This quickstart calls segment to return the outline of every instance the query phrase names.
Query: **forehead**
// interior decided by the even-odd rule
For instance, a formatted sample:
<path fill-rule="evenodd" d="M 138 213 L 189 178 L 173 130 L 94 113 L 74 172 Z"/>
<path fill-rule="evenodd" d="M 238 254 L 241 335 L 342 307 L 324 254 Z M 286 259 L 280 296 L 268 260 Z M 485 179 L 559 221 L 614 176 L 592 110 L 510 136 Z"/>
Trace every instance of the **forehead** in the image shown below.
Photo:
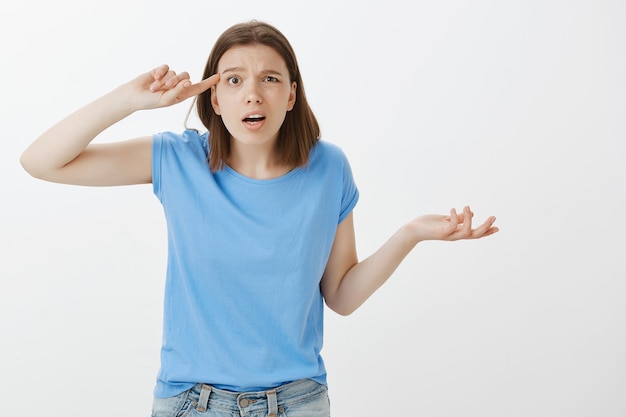
<path fill-rule="evenodd" d="M 270 46 L 258 44 L 251 45 L 235 46 L 229 49 L 223 54 L 218 63 L 218 72 L 222 72 L 226 69 L 232 68 L 245 69 L 269 69 L 283 72 L 287 72 L 286 63 L 280 54 Z"/>

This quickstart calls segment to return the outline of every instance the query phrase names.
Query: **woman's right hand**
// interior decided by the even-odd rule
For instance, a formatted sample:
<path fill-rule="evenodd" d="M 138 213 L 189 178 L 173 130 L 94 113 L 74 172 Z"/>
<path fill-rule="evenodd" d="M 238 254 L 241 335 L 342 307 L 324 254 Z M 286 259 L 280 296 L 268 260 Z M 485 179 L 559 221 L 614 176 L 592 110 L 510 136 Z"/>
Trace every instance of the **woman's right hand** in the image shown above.
<path fill-rule="evenodd" d="M 24 168 L 34 177 L 50 181 L 69 184 L 92 185 L 121 185 L 151 182 L 151 148 L 152 138 L 148 136 L 130 140 L 99 144 L 91 144 L 92 140 L 103 131 L 136 111 L 164 107 L 179 103 L 208 89 L 219 81 L 219 75 L 215 74 L 195 84 L 189 80 L 189 74 L 185 72 L 177 74 L 164 65 L 137 77 L 74 112 L 47 130 L 24 151 L 20 160 Z"/>
<path fill-rule="evenodd" d="M 215 74 L 195 84 L 190 81 L 190 75 L 186 72 L 182 72 L 178 74 L 172 70 L 167 65 L 163 65 L 139 76 L 121 87 L 128 88 L 130 96 L 129 98 L 131 107 L 136 110 L 150 109 L 170 106 L 181 102 L 189 98 L 200 94 L 215 85 L 219 80 L 219 74 Z"/>

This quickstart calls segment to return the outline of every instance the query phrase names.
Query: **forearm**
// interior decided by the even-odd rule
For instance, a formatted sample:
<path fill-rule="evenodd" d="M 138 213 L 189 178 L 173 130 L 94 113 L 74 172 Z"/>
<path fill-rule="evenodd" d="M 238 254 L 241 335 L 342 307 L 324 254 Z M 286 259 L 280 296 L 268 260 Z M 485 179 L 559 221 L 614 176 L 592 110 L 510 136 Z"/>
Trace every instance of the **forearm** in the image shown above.
<path fill-rule="evenodd" d="M 134 112 L 121 88 L 118 88 L 92 102 L 71 114 L 49 129 L 33 142 L 22 154 L 21 163 L 28 172 L 37 177 L 45 177 L 47 173 L 60 169 L 79 155 L 95 137 L 107 128 Z"/>
<path fill-rule="evenodd" d="M 348 315 L 354 311 L 385 283 L 418 242 L 413 236 L 407 224 L 401 228 L 384 244 L 375 252 L 367 258 L 356 264 L 347 271 L 336 290 L 333 309 L 343 315 Z"/>
<path fill-rule="evenodd" d="M 477 228 L 472 228 L 472 212 L 467 205 L 459 215 L 454 208 L 449 215 L 439 215 L 433 214 L 420 216 L 403 226 L 379 249 L 365 260 L 358 262 L 356 256 L 354 233 L 351 216 L 339 226 L 325 275 L 322 281 L 322 288 L 326 301 L 330 308 L 339 313 L 345 315 L 352 313 L 379 288 L 384 284 L 404 259 L 419 242 L 427 240 L 438 240 L 453 241 L 463 239 L 477 239 L 497 233 L 499 229 L 494 226 L 495 217 L 491 216 Z"/>

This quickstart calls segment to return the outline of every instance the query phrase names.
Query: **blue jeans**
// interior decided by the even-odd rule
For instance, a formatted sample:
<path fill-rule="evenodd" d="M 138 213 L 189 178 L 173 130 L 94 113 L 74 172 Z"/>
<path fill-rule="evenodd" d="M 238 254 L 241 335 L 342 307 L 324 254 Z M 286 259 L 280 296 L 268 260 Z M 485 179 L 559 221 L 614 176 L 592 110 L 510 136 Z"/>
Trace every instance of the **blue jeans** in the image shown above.
<path fill-rule="evenodd" d="M 266 391 L 242 393 L 220 390 L 205 384 L 197 384 L 192 388 L 174 397 L 154 399 L 152 417 L 330 417 L 328 392 L 326 387 L 312 380 L 303 379 Z"/>

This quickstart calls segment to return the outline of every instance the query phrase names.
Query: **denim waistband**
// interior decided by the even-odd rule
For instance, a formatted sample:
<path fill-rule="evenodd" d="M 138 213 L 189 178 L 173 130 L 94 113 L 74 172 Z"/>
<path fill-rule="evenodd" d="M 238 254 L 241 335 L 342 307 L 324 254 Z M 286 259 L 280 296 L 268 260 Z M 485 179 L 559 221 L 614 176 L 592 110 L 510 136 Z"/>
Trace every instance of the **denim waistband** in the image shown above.
<path fill-rule="evenodd" d="M 197 398 L 197 410 L 203 412 L 209 409 L 217 409 L 228 412 L 239 413 L 243 415 L 266 409 L 269 417 L 275 417 L 286 408 L 297 403 L 306 401 L 308 397 L 318 395 L 322 391 L 326 390 L 326 387 L 313 380 L 303 379 L 286 384 L 266 391 L 248 392 L 235 392 L 218 389 L 206 384 L 197 384 L 190 390 L 190 394 Z"/>

